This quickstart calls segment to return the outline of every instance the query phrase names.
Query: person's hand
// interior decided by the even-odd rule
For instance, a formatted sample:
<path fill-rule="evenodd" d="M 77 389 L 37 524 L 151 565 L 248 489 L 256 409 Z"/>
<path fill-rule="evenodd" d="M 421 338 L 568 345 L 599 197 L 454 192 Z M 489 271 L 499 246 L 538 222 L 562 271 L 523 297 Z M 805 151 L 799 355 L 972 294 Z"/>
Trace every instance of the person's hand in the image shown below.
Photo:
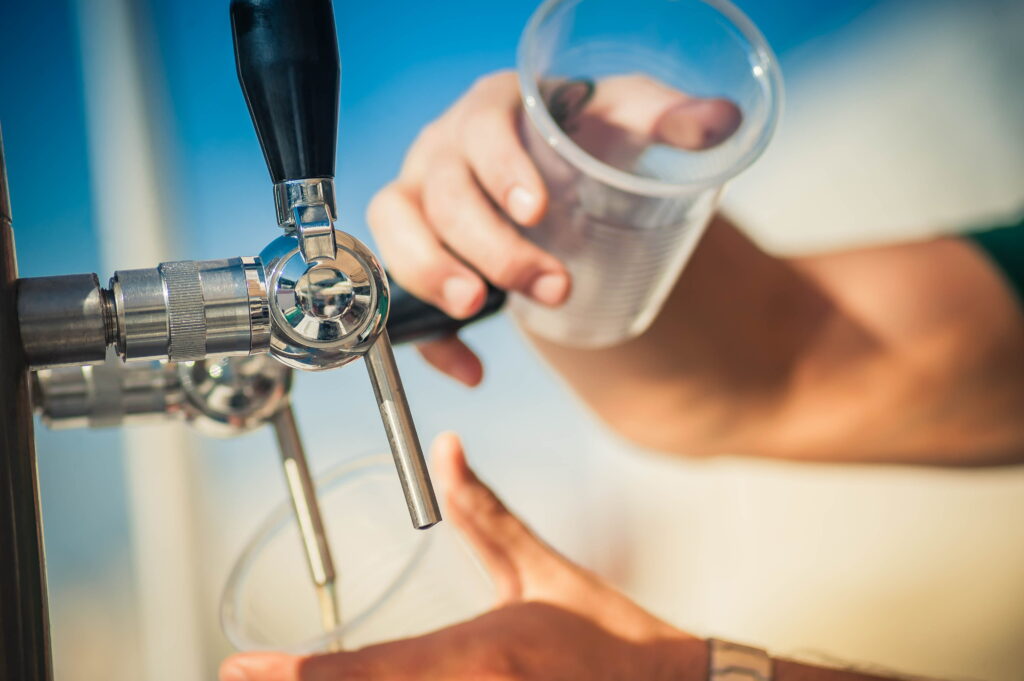
<path fill-rule="evenodd" d="M 370 646 L 361 650 L 300 657 L 274 653 L 249 653 L 228 658 L 221 667 L 221 681 L 360 681 L 435 680 L 539 681 L 547 679 L 682 681 L 706 677 L 707 659 L 705 643 L 652 616 L 590 573 L 568 561 L 536 537 L 471 471 L 455 434 L 443 434 L 433 445 L 433 459 L 447 484 L 447 515 L 472 545 L 494 580 L 499 600 L 496 608 L 470 621 L 415 638 Z"/>
<path fill-rule="evenodd" d="M 519 137 L 520 97 L 515 73 L 505 71 L 482 78 L 442 116 L 425 127 L 408 152 L 398 177 L 375 196 L 366 214 L 378 246 L 395 279 L 411 293 L 457 318 L 468 318 L 482 307 L 486 291 L 482 276 L 502 289 L 519 292 L 543 304 L 557 306 L 568 297 L 571 286 L 570 275 L 560 261 L 519 235 L 509 220 L 526 227 L 536 226 L 545 213 L 548 198 L 545 185 Z M 689 149 L 703 149 L 717 145 L 739 128 L 740 110 L 727 100 L 693 98 L 650 79 L 636 75 L 610 77 L 599 82 L 583 113 L 574 122 L 573 138 L 591 154 L 617 166 L 629 162 L 621 156 L 639 152 L 653 142 Z M 470 386 L 479 383 L 483 368 L 475 356 L 456 336 L 423 344 L 420 350 L 429 363 Z"/>

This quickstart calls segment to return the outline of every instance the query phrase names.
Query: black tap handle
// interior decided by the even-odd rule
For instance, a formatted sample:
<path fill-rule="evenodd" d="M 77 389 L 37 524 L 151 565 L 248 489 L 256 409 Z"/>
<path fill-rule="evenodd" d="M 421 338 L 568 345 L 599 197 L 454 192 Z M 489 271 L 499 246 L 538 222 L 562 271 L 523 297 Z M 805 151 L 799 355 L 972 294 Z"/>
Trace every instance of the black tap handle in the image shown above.
<path fill-rule="evenodd" d="M 493 315 L 501 309 L 506 299 L 505 292 L 489 284 L 484 304 L 479 312 L 470 318 L 460 320 L 450 317 L 439 309 L 417 298 L 393 281 L 390 281 L 390 310 L 387 325 L 389 338 L 393 344 L 409 342 L 450 335 L 467 325 Z"/>
<path fill-rule="evenodd" d="M 231 0 L 230 13 L 238 76 L 273 182 L 317 178 L 333 178 L 336 153 L 340 80 L 340 59 L 331 0 Z"/>

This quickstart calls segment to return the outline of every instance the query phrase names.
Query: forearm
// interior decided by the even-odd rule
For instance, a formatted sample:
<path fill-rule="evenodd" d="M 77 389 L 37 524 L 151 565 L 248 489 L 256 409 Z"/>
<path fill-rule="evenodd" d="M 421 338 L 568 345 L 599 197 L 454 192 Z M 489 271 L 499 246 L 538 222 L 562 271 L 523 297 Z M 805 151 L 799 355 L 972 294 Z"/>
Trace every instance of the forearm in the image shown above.
<path fill-rule="evenodd" d="M 620 434 L 645 446 L 669 452 L 696 455 L 736 452 L 765 455 L 764 429 L 790 397 L 794 377 L 809 358 L 827 351 L 840 356 L 847 365 L 871 356 L 877 350 L 872 336 L 845 317 L 811 279 L 788 261 L 764 253 L 724 218 L 718 217 L 711 225 L 657 319 L 643 335 L 619 347 L 597 350 L 571 349 L 533 338 L 540 353 L 594 411 Z"/>
<path fill-rule="evenodd" d="M 996 272 L 966 244 L 951 239 L 801 259 L 778 258 L 765 254 L 722 217 L 713 222 L 655 323 L 644 335 L 620 347 L 594 351 L 571 349 L 534 339 L 542 355 L 603 420 L 628 439 L 657 450 L 692 455 L 729 453 L 835 461 L 875 461 L 967 465 L 1021 461 L 1024 441 L 1024 316 Z"/>

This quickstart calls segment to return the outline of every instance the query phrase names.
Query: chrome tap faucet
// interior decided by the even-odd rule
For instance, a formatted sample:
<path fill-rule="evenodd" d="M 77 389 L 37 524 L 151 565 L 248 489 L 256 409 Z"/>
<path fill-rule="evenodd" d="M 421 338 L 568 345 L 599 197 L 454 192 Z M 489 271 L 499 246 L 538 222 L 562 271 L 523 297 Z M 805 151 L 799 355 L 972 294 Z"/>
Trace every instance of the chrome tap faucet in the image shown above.
<path fill-rule="evenodd" d="M 267 246 L 261 254 L 266 272 L 271 319 L 270 352 L 281 361 L 296 368 L 319 370 L 340 366 L 364 356 L 414 527 L 424 529 L 440 521 L 441 516 L 385 326 L 389 309 L 389 286 L 384 270 L 370 250 L 357 239 L 333 227 L 337 216 L 333 185 L 340 79 L 340 64 L 331 0 L 232 0 L 231 13 L 237 72 L 272 180 L 277 220 L 286 233 Z"/>

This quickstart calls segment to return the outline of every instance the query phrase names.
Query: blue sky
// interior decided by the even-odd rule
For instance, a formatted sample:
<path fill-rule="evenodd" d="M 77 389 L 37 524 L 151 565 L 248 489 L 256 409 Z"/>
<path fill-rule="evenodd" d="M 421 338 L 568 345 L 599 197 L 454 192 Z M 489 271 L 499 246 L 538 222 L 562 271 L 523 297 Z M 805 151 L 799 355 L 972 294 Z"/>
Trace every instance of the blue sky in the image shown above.
<path fill-rule="evenodd" d="M 432 2 L 335 3 L 343 67 L 338 176 L 343 222 L 359 234 L 363 228 L 362 210 L 374 190 L 392 176 L 407 145 L 421 125 L 438 114 L 481 73 L 512 66 L 516 40 L 535 3 L 515 0 L 482 4 L 462 1 Z M 93 235 L 81 77 L 73 7 L 66 0 L 47 3 L 4 3 L 0 8 L 0 87 L 0 122 L 4 130 L 22 273 L 28 275 L 97 268 L 98 257 Z M 196 257 L 223 256 L 238 250 L 239 232 L 255 231 L 252 249 L 258 251 L 272 225 L 248 226 L 247 214 L 225 225 L 205 187 L 226 181 L 239 189 L 239 205 L 256 204 L 252 217 L 264 223 L 270 195 L 262 159 L 235 79 L 226 2 L 183 0 L 172 2 L 141 2 L 156 39 L 152 45 L 157 76 L 151 84 L 168 110 L 160 128 L 163 148 L 171 150 L 172 185 L 187 244 L 181 249 Z M 793 49 L 842 27 L 878 2 L 873 0 L 836 0 L 826 3 L 809 0 L 746 0 L 740 5 L 759 25 L 785 63 Z"/>

